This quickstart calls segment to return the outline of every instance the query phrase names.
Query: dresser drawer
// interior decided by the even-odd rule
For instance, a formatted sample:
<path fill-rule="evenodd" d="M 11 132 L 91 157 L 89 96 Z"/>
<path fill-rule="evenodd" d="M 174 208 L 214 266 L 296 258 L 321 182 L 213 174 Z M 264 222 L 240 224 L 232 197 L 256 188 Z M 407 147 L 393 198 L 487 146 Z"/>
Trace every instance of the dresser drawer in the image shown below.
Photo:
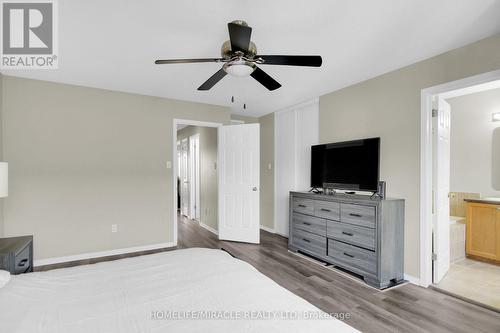
<path fill-rule="evenodd" d="M 292 228 L 292 244 L 296 247 L 300 249 L 322 256 L 326 256 L 326 244 L 327 242 L 326 237 L 317 235 L 297 228 Z"/>
<path fill-rule="evenodd" d="M 376 261 L 376 253 L 372 251 L 367 250 L 354 246 L 333 240 L 328 240 L 328 256 L 369 273 L 375 274 L 377 266 Z"/>
<path fill-rule="evenodd" d="M 14 262 L 15 268 L 14 266 L 15 274 L 19 274 L 24 273 L 30 268 L 30 246 L 26 246 L 20 253 L 15 256 Z"/>
<path fill-rule="evenodd" d="M 353 204 L 346 204 L 342 203 L 340 207 L 341 213 L 340 221 L 344 223 L 348 223 L 362 226 L 366 227 L 375 228 L 376 213 L 376 209 L 372 206 L 368 206 Z"/>
<path fill-rule="evenodd" d="M 293 209 L 294 211 L 299 212 L 305 214 L 313 215 L 314 213 L 314 200 L 309 199 L 297 198 L 293 198 L 293 203 L 292 201 Z"/>
<path fill-rule="evenodd" d="M 334 220 L 338 221 L 340 218 L 340 204 L 336 202 L 332 202 L 316 200 L 314 202 L 314 215 L 318 217 L 321 217 L 327 219 Z"/>
<path fill-rule="evenodd" d="M 371 250 L 375 250 L 375 229 L 364 227 L 338 222 L 331 221 L 327 221 L 327 238 L 333 238 L 337 240 L 362 247 Z"/>
<path fill-rule="evenodd" d="M 298 213 L 293 213 L 293 217 L 292 224 L 293 222 L 293 227 L 322 236 L 326 236 L 326 220 Z"/>

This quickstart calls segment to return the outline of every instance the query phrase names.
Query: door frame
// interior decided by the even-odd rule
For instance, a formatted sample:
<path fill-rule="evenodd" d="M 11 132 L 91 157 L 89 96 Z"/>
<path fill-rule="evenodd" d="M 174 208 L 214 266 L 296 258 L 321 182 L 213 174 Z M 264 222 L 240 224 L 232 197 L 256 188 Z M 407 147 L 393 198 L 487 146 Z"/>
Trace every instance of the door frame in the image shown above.
<path fill-rule="evenodd" d="M 432 100 L 434 96 L 450 93 L 446 98 L 452 97 L 451 92 L 462 89 L 465 91 L 461 94 L 471 93 L 467 89 L 478 85 L 490 83 L 490 82 L 500 80 L 500 70 L 496 70 L 430 87 L 421 90 L 421 113 L 420 117 L 421 121 L 420 142 L 420 202 L 420 261 L 419 266 L 420 276 L 418 284 L 427 288 L 432 282 L 432 224 L 433 220 L 432 205 L 433 173 L 432 128 L 432 111 L 433 105 Z M 460 96 L 455 93 L 452 96 Z"/>
<path fill-rule="evenodd" d="M 174 246 L 177 246 L 178 241 L 178 237 L 177 233 L 178 231 L 177 208 L 177 183 L 176 178 L 178 173 L 177 148 L 177 126 L 180 125 L 196 126 L 207 127 L 213 127 L 217 128 L 224 125 L 223 123 L 201 121 L 185 119 L 174 118 L 172 128 L 173 129 L 172 152 L 171 154 L 172 160 L 171 164 L 172 168 L 171 177 L 173 198 L 172 203 L 172 224 L 173 240 Z M 201 219 L 201 212 L 200 210 L 200 221 Z"/>

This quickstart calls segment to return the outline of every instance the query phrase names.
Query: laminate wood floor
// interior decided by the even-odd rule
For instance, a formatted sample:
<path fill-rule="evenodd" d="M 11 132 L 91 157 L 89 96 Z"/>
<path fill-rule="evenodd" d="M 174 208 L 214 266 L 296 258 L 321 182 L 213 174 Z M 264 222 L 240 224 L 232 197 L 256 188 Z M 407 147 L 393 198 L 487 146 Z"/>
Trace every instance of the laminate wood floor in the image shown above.
<path fill-rule="evenodd" d="M 261 244 L 257 245 L 233 242 L 219 241 L 216 235 L 201 227 L 197 223 L 180 217 L 178 227 L 178 248 L 200 247 L 215 248 L 223 248 L 236 257 L 249 263 L 282 286 L 328 313 L 349 313 L 349 318 L 344 321 L 355 328 L 365 332 L 500 332 L 500 313 L 495 312 L 463 301 L 431 289 L 419 287 L 411 284 L 406 284 L 383 291 L 378 291 L 350 278 L 339 272 L 319 265 L 287 251 L 287 239 L 261 230 Z M 123 258 L 132 255 L 122 255 L 75 262 L 41 267 L 36 268 L 37 271 Z M 148 251 L 132 254 L 139 255 L 170 250 L 163 250 Z"/>

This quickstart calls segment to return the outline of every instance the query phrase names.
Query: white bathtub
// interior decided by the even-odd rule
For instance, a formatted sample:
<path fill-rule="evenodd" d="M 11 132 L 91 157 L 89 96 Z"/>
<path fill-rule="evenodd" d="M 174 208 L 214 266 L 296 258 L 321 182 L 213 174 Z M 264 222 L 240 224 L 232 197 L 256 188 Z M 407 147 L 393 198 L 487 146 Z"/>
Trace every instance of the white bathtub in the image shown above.
<path fill-rule="evenodd" d="M 466 228 L 466 218 L 462 217 L 450 216 L 450 263 L 456 262 L 465 258 L 465 250 Z"/>

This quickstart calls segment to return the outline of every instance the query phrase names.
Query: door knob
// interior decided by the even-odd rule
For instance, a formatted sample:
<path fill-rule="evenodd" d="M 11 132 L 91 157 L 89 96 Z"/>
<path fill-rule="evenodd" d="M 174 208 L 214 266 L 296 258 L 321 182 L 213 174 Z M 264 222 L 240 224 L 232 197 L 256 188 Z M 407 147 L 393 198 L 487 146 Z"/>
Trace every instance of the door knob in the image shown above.
<path fill-rule="evenodd" d="M 253 187 L 252 190 L 253 191 L 257 191 L 257 187 Z"/>

